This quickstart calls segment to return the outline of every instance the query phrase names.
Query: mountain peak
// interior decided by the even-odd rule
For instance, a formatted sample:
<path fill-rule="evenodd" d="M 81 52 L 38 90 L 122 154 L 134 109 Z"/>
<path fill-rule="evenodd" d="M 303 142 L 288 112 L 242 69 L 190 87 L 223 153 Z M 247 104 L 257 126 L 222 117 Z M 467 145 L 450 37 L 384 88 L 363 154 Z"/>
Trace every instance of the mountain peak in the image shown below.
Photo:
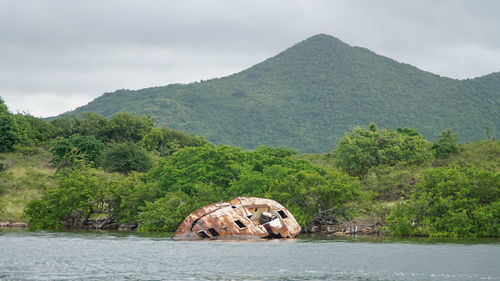
<path fill-rule="evenodd" d="M 314 35 L 304 40 L 304 41 L 315 40 L 319 40 L 326 41 L 326 40 L 338 42 L 345 43 L 338 38 L 331 35 L 329 35 L 324 33 L 321 33 Z"/>
<path fill-rule="evenodd" d="M 105 95 L 74 111 L 78 114 L 92 111 L 108 117 L 117 112 L 122 111 L 151 116 L 157 125 L 167 124 L 172 128 L 203 136 L 212 142 L 241 146 L 250 150 L 261 144 L 296 148 L 303 152 L 322 152 L 330 150 L 338 139 L 351 128 L 373 122 L 382 127 L 409 127 L 417 129 L 430 140 L 448 127 L 458 133 L 461 141 L 469 141 L 483 137 L 485 127 L 490 127 L 494 135 L 500 133 L 499 112 L 500 84 L 497 74 L 467 81 L 454 80 L 441 77 L 377 54 L 365 48 L 353 47 L 332 36 L 321 33 L 310 37 L 285 50 L 277 55 L 241 72 L 223 78 L 184 85 L 174 85 Z"/>
<path fill-rule="evenodd" d="M 297 46 L 304 45 L 308 46 L 315 45 L 319 46 L 323 48 L 340 47 L 351 47 L 351 46 L 336 37 L 322 33 L 320 33 L 312 36 L 292 46 L 292 48 Z"/>

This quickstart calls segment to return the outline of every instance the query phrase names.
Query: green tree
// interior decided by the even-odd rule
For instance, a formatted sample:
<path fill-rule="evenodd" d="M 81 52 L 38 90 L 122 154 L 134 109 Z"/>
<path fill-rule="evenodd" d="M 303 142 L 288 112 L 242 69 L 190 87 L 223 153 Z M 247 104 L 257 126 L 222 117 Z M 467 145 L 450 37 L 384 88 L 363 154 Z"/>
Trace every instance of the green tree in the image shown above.
<path fill-rule="evenodd" d="M 75 119 L 73 129 L 74 133 L 85 136 L 94 136 L 102 141 L 106 141 L 105 136 L 109 121 L 103 116 L 92 112 L 87 113 L 83 113 L 80 117 Z"/>
<path fill-rule="evenodd" d="M 275 199 L 291 210 L 300 223 L 304 225 L 320 210 L 331 210 L 341 217 L 348 218 L 354 213 L 353 202 L 360 199 L 359 180 L 331 168 L 323 169 L 313 165 L 307 161 L 294 158 L 294 151 L 279 148 L 261 147 L 257 150 L 252 152 L 244 151 L 240 148 L 219 145 L 217 146 L 189 147 L 176 152 L 169 158 L 162 161 L 151 170 L 145 178 L 147 182 L 155 183 L 160 194 L 169 194 L 180 192 L 190 198 L 190 203 L 186 205 L 188 213 L 206 204 L 229 200 L 237 196 L 250 196 L 265 197 Z M 180 219 L 170 224 L 177 226 L 183 219 L 175 213 L 171 217 Z M 154 213 L 154 208 L 161 208 L 156 205 L 150 205 L 150 211 Z M 169 198 L 158 201 L 164 203 Z M 169 217 L 168 213 L 164 213 L 164 217 Z M 178 210 L 173 207 L 172 212 Z M 149 216 L 142 219 L 148 220 Z"/>
<path fill-rule="evenodd" d="M 336 165 L 352 176 L 364 176 L 371 167 L 382 165 L 394 166 L 398 163 L 405 162 L 411 164 L 420 164 L 430 161 L 433 157 L 430 143 L 421 135 L 412 129 L 399 129 L 395 131 L 388 129 L 377 129 L 375 124 L 371 124 L 369 130 L 357 127 L 349 131 L 337 144 L 333 152 Z"/>
<path fill-rule="evenodd" d="M 74 128 L 76 121 L 75 122 L 75 117 L 71 115 L 64 115 L 51 120 L 50 123 L 54 129 L 54 135 L 58 137 L 67 138 L 73 135 L 74 133 Z"/>
<path fill-rule="evenodd" d="M 181 131 L 169 129 L 167 126 L 164 126 L 160 128 L 153 128 L 149 133 L 145 135 L 142 141 L 145 148 L 149 151 L 155 151 L 159 152 L 161 156 L 166 156 L 171 155 L 175 152 L 185 147 L 198 147 L 210 144 L 202 137 L 195 136 L 186 134 L 186 133 Z"/>
<path fill-rule="evenodd" d="M 166 192 L 181 190 L 187 195 L 192 196 L 194 187 L 196 183 L 212 183 L 224 189 L 229 188 L 231 182 L 236 179 L 241 169 L 241 163 L 244 161 L 246 153 L 240 148 L 236 148 L 223 145 L 219 145 L 214 147 L 210 146 L 194 147 L 189 147 L 179 151 L 171 156 L 168 161 L 164 161 L 152 169 L 149 176 L 160 184 L 160 188 Z"/>
<path fill-rule="evenodd" d="M 140 231 L 175 231 L 179 224 L 193 211 L 193 207 L 191 204 L 192 199 L 181 191 L 179 191 L 166 193 L 164 197 L 158 199 L 153 202 L 147 202 L 139 216 L 139 220 L 141 224 Z"/>
<path fill-rule="evenodd" d="M 43 194 L 41 199 L 30 201 L 25 209 L 24 216 L 30 228 L 35 229 L 42 229 L 81 228 L 88 224 L 89 219 L 96 216 L 100 216 L 112 220 L 116 217 L 116 207 L 119 206 L 119 198 L 113 195 L 113 191 L 117 189 L 121 182 L 121 178 L 115 175 L 106 174 L 101 171 L 90 169 L 81 169 L 62 175 L 59 179 L 57 188 L 48 190 Z"/>
<path fill-rule="evenodd" d="M 130 113 L 125 112 L 121 112 L 113 115 L 109 122 L 105 131 L 105 135 L 109 140 L 117 142 L 137 142 L 143 139 L 144 136 L 150 132 L 153 126 L 153 120 L 149 117 L 141 116 L 137 116 Z"/>
<path fill-rule="evenodd" d="M 99 166 L 100 162 L 100 157 L 104 149 L 104 144 L 102 143 L 93 136 L 77 136 L 79 135 L 68 138 L 55 140 L 53 143 L 50 151 L 53 156 L 51 163 L 58 168 L 63 168 L 67 167 L 71 168 L 83 165 L 89 165 L 95 167 Z"/>
<path fill-rule="evenodd" d="M 299 224 L 304 225 L 310 222 L 313 217 L 320 212 L 328 212 L 340 219 L 349 219 L 353 217 L 356 209 L 353 203 L 358 202 L 361 198 L 360 184 L 358 179 L 347 175 L 332 169 L 327 169 L 321 172 L 305 171 L 299 171 L 288 175 L 276 185 L 272 186 L 266 195 L 276 200 L 287 207 L 293 213 Z"/>
<path fill-rule="evenodd" d="M 55 133 L 55 129 L 52 124 L 41 119 L 28 114 L 15 114 L 14 117 L 19 127 L 20 142 L 25 145 L 39 145 L 46 142 L 50 140 L 54 137 Z"/>
<path fill-rule="evenodd" d="M 420 178 L 408 200 L 397 205 L 388 219 L 388 225 L 392 234 L 397 235 L 424 236 L 483 236 L 500 237 L 500 174 L 473 167 L 461 167 L 453 165 L 449 167 L 443 167 L 427 170 L 421 173 Z"/>
<path fill-rule="evenodd" d="M 3 99 L 0 96 L 0 152 L 4 152 L 12 150 L 14 144 L 19 143 L 18 127 L 14 119 L 13 115 L 9 112 L 7 107 L 4 103 Z"/>
<path fill-rule="evenodd" d="M 102 156 L 102 167 L 106 170 L 112 172 L 117 172 L 126 174 L 133 171 L 144 172 L 148 171 L 152 166 L 152 160 L 148 153 L 140 146 L 134 143 L 118 143 L 113 145 L 104 152 Z"/>
<path fill-rule="evenodd" d="M 433 143 L 432 148 L 435 152 L 435 156 L 438 158 L 448 158 L 450 154 L 454 154 L 458 153 L 457 134 L 453 133 L 452 133 L 451 129 L 444 130 L 439 136 L 438 135 L 439 139 Z"/>

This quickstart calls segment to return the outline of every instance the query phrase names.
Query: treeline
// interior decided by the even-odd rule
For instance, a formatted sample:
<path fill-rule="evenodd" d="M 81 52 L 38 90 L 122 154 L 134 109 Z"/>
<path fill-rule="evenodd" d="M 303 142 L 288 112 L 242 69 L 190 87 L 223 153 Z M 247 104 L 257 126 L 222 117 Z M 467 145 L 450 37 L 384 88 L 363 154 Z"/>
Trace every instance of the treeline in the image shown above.
<path fill-rule="evenodd" d="M 111 228 L 125 223 L 139 225 L 141 231 L 173 231 L 188 214 L 204 205 L 241 196 L 255 196 L 275 199 L 291 211 L 303 227 L 321 214 L 340 222 L 363 216 L 370 216 L 383 223 L 387 222 L 387 231 L 395 235 L 432 236 L 500 236 L 500 143 L 489 136 L 487 140 L 471 144 L 461 145 L 456 142 L 457 135 L 447 129 L 432 144 L 414 129 L 402 128 L 395 130 L 377 128 L 375 124 L 350 130 L 333 147 L 332 153 L 316 155 L 302 155 L 291 149 L 261 146 L 253 151 L 246 151 L 241 148 L 211 144 L 202 138 L 164 127 L 154 127 L 150 118 L 119 112 L 108 119 L 94 113 L 58 118 L 47 122 L 29 115 L 11 114 L 0 99 L 1 151 L 27 151 L 30 147 L 45 146 L 50 152 L 57 182 L 56 186 L 44 188 L 40 199 L 30 201 L 26 206 L 24 218 L 32 229 L 85 228 L 96 222 L 105 222 Z"/>

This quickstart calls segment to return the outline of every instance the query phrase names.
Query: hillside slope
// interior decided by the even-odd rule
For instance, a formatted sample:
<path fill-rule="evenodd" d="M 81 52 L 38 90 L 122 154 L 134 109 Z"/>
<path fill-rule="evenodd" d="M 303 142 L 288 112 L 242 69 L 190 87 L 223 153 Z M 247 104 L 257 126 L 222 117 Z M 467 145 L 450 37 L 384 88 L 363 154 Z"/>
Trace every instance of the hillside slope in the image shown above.
<path fill-rule="evenodd" d="M 170 127 L 206 137 L 211 142 L 254 148 L 260 144 L 292 147 L 304 152 L 328 152 L 349 128 L 374 122 L 380 127 L 395 127 L 400 126 L 416 128 L 429 139 L 448 128 L 458 133 L 460 142 L 484 138 L 485 127 L 489 126 L 493 135 L 499 135 L 500 126 L 500 72 L 474 79 L 458 80 L 438 76 L 376 54 L 364 48 L 352 47 L 331 36 L 319 34 L 297 44 L 275 56 L 246 70 L 227 77 L 185 85 L 177 84 L 134 91 L 123 90 L 107 93 L 71 113 L 95 112 L 108 117 L 119 111 L 128 111 L 135 114 L 150 115 L 157 125 L 166 124 Z"/>

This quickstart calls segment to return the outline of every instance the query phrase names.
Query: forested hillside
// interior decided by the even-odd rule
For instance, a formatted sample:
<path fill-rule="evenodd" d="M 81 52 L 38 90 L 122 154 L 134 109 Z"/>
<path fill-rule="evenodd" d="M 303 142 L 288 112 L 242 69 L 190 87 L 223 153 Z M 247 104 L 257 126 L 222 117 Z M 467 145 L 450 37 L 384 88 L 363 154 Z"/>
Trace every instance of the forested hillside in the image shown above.
<path fill-rule="evenodd" d="M 365 233 L 375 234 L 387 231 L 394 235 L 429 236 L 471 236 L 500 237 L 500 142 L 487 133 L 487 139 L 464 144 L 457 144 L 457 135 L 449 129 L 440 133 L 437 140 L 430 142 L 413 128 L 380 129 L 372 122 L 367 128 L 356 127 L 346 132 L 329 154 L 301 154 L 292 149 L 261 146 L 252 151 L 225 145 L 213 145 L 203 138 L 165 127 L 154 127 L 151 118 L 120 112 L 108 119 L 99 114 L 87 113 L 76 118 L 64 116 L 48 122 L 30 115 L 10 113 L 0 97 L 0 221 L 24 221 L 33 229 L 114 229 L 121 228 L 145 231 L 173 231 L 188 214 L 202 206 L 240 196 L 253 196 L 275 199 L 289 209 L 306 232 L 347 233 L 345 227 L 354 224 Z"/>
<path fill-rule="evenodd" d="M 110 118 L 114 113 L 122 111 L 151 116 L 157 126 L 165 124 L 172 128 L 203 136 L 210 142 L 241 146 L 249 150 L 262 144 L 274 146 L 291 147 L 303 152 L 325 152 L 332 149 L 336 140 L 341 138 L 350 128 L 375 122 L 380 127 L 396 128 L 400 126 L 415 128 L 428 139 L 435 139 L 437 134 L 448 128 L 458 133 L 460 143 L 484 138 L 488 126 L 492 135 L 499 135 L 500 126 L 500 72 L 473 79 L 457 80 L 438 76 L 376 54 L 364 48 L 352 47 L 331 36 L 320 34 L 299 43 L 277 55 L 244 71 L 227 77 L 185 85 L 177 84 L 134 91 L 122 90 L 105 94 L 71 113 L 95 112 Z"/>

